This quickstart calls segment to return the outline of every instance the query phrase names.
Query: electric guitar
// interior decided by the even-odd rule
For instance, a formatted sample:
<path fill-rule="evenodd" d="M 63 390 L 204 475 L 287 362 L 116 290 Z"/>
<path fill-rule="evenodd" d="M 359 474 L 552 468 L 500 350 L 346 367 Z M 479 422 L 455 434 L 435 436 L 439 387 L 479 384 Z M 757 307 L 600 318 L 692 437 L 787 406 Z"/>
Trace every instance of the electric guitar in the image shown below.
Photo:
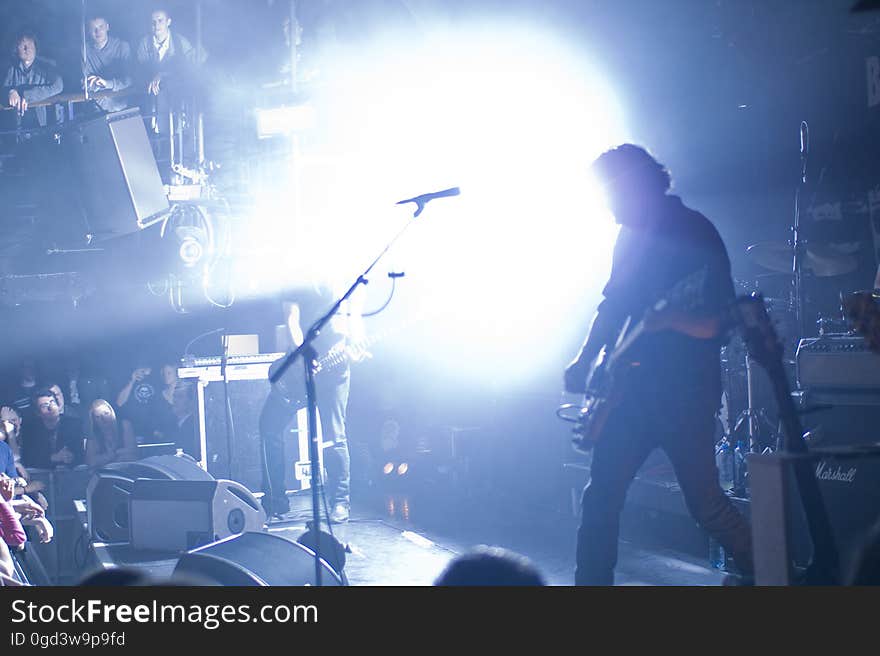
<path fill-rule="evenodd" d="M 333 372 L 356 359 L 356 354 L 367 354 L 370 348 L 380 343 L 416 322 L 424 319 L 424 315 L 420 314 L 394 327 L 379 331 L 364 339 L 348 343 L 343 339 L 335 345 L 324 355 L 311 363 L 316 382 L 321 378 L 328 377 Z M 307 398 L 303 370 L 296 366 L 290 366 L 279 380 L 274 383 L 274 389 L 284 397 L 293 410 L 297 411 L 307 406 Z M 266 376 L 271 378 L 285 359 L 286 355 L 271 363 Z"/>
<path fill-rule="evenodd" d="M 808 454 L 808 448 L 803 438 L 804 432 L 783 365 L 783 347 L 769 317 L 763 298 L 759 293 L 737 298 L 733 305 L 734 317 L 740 329 L 750 357 L 765 369 L 771 382 L 783 429 L 784 438 L 783 451 L 795 454 Z M 832 585 L 840 583 L 839 557 L 829 517 L 818 483 L 812 461 L 807 458 L 795 458 L 792 465 L 799 494 L 802 502 L 813 547 L 813 557 L 802 579 L 803 584 L 814 585 Z"/>
<path fill-rule="evenodd" d="M 574 424 L 572 442 L 576 451 L 589 453 L 602 436 L 609 416 L 614 407 L 618 405 L 624 393 L 625 370 L 632 364 L 625 357 L 646 331 L 646 322 L 644 318 L 631 328 L 632 316 L 624 322 L 612 349 L 604 346 L 592 364 L 587 375 L 585 401 L 574 417 L 565 414 L 576 406 L 569 404 L 561 406 L 557 412 L 557 416 Z M 662 298 L 653 304 L 650 311 L 661 312 L 672 306 L 681 309 L 694 308 L 705 285 L 707 269 L 703 268 L 686 276 L 675 284 Z"/>

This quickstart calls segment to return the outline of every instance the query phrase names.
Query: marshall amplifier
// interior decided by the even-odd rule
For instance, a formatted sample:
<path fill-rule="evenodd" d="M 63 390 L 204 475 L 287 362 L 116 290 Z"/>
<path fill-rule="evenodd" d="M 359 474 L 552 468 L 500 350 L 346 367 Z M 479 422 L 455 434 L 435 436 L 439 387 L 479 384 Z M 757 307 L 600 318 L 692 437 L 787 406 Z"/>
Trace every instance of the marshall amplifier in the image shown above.
<path fill-rule="evenodd" d="M 797 381 L 799 389 L 872 390 L 880 390 L 880 355 L 871 352 L 861 337 L 844 334 L 830 334 L 815 338 L 802 339 L 798 346 L 796 358 L 797 364 Z"/>
<path fill-rule="evenodd" d="M 807 565 L 811 551 L 811 544 L 802 505 L 795 485 L 792 464 L 797 458 L 808 457 L 818 482 L 821 495 L 830 521 L 844 579 L 851 575 L 854 563 L 871 530 L 880 519 L 880 445 L 815 449 L 806 457 L 779 452 L 770 454 L 749 454 L 748 459 L 751 494 L 751 519 L 753 534 L 756 585 L 786 585 L 796 582 L 795 565 Z"/>

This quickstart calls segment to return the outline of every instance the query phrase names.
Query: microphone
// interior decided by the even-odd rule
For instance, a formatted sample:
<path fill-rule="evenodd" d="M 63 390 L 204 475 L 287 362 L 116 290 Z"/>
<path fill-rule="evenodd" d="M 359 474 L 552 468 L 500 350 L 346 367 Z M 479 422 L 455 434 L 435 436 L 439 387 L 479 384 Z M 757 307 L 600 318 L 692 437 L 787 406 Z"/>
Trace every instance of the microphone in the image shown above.
<path fill-rule="evenodd" d="M 455 196 L 460 195 L 460 188 L 458 187 L 451 188 L 436 192 L 423 194 L 412 198 L 399 201 L 395 204 L 399 205 L 412 202 L 417 204 L 417 208 L 412 218 L 418 217 L 422 213 L 425 204 L 431 200 L 439 198 Z"/>

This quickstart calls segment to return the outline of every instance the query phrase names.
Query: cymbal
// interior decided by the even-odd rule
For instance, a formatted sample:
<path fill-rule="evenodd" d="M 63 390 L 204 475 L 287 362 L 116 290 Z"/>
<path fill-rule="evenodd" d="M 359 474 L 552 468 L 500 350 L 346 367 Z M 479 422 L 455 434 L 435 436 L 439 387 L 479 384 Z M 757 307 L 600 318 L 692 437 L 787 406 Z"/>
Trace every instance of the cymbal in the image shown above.
<path fill-rule="evenodd" d="M 850 273 L 858 267 L 858 261 L 854 255 L 836 250 L 831 246 L 807 247 L 803 261 L 803 271 L 811 273 L 817 277 L 829 277 Z M 791 273 L 792 263 L 792 246 L 782 242 L 760 242 L 747 247 L 747 253 L 754 262 L 767 269 L 782 273 Z"/>

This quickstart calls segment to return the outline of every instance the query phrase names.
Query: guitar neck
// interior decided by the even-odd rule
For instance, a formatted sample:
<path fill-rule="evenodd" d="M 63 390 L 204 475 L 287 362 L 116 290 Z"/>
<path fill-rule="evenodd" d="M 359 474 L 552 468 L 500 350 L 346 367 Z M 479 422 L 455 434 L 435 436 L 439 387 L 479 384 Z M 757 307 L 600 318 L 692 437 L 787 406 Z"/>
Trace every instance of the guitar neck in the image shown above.
<path fill-rule="evenodd" d="M 638 324 L 628 332 L 618 342 L 609 357 L 609 366 L 613 365 L 617 360 L 629 350 L 632 346 L 646 331 L 646 323 L 643 318 Z M 653 311 L 658 312 L 664 310 L 668 305 L 667 300 L 660 300 L 652 308 Z"/>

